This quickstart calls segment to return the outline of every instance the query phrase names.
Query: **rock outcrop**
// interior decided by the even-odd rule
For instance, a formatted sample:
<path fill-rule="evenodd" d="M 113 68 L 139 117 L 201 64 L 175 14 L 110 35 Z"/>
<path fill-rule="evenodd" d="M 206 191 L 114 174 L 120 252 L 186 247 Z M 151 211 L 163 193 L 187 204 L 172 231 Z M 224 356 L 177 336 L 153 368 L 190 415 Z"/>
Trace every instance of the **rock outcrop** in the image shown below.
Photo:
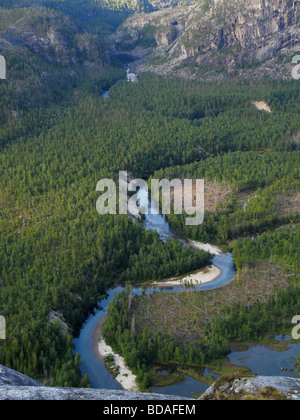
<path fill-rule="evenodd" d="M 201 396 L 200 400 L 229 399 L 255 399 L 277 399 L 300 400 L 300 379 L 285 377 L 269 377 L 257 376 L 259 377 L 235 379 L 233 382 L 229 381 L 223 381 L 217 382 L 213 385 Z"/>
<path fill-rule="evenodd" d="M 14 386 L 18 387 L 22 386 L 33 387 L 41 387 L 41 384 L 34 380 L 20 373 L 13 370 L 0 365 L 0 388 Z"/>
<path fill-rule="evenodd" d="M 163 10 L 148 14 L 139 15 L 129 18 L 112 38 L 112 42 L 114 51 L 130 54 L 135 47 L 144 47 L 144 54 L 140 52 L 140 56 L 147 54 L 145 58 L 138 63 L 139 69 L 167 73 L 173 73 L 190 76 L 194 73 L 210 75 L 234 73 L 245 75 L 250 74 L 255 75 L 259 68 L 259 75 L 291 78 L 291 57 L 300 51 L 300 2 L 295 0 L 216 0 L 206 1 L 202 0 L 197 5 Z"/>

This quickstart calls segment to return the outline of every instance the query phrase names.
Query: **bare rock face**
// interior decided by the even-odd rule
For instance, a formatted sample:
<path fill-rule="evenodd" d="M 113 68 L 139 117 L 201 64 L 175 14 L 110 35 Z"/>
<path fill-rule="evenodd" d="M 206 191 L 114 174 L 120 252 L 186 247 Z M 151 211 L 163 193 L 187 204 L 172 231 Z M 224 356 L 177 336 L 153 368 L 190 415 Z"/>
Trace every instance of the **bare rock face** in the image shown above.
<path fill-rule="evenodd" d="M 206 391 L 200 398 L 202 400 L 215 400 L 217 394 L 225 399 L 235 399 L 236 395 L 240 395 L 241 399 L 247 395 L 255 397 L 268 392 L 268 399 L 276 399 L 275 395 L 277 393 L 281 394 L 281 398 L 285 398 L 291 400 L 300 400 L 300 379 L 285 377 L 269 377 L 257 376 L 259 377 L 237 379 L 232 382 L 227 382 L 219 383 L 217 382 Z"/>
<path fill-rule="evenodd" d="M 221 36 L 222 41 L 220 45 L 233 45 L 236 39 L 243 50 L 249 51 L 252 58 L 256 58 L 259 61 L 264 61 L 280 51 L 288 50 L 295 51 L 299 47 L 300 37 L 299 39 L 300 32 L 299 23 L 300 11 L 299 2 L 291 0 L 282 1 L 276 0 L 255 0 L 248 4 L 254 8 L 248 8 L 247 13 L 247 19 L 245 19 L 245 15 L 241 12 L 232 20 L 231 25 L 227 26 Z"/>
<path fill-rule="evenodd" d="M 206 67 L 211 70 L 217 68 L 230 73 L 239 69 L 242 74 L 244 68 L 257 68 L 261 66 L 275 76 L 282 77 L 283 73 L 291 78 L 291 63 L 286 61 L 294 54 L 300 51 L 300 2 L 295 0 L 216 0 L 204 1 L 195 6 L 191 6 L 164 10 L 128 19 L 121 28 L 112 38 L 113 48 L 117 51 L 125 50 L 130 55 L 131 46 L 141 45 L 149 45 L 149 40 L 153 40 L 155 44 L 151 51 L 150 58 L 139 63 L 140 70 L 148 70 L 167 73 L 176 72 L 179 64 L 181 69 L 184 63 L 194 63 L 195 67 Z M 161 64 L 156 66 L 157 58 Z"/>
<path fill-rule="evenodd" d="M 39 388 L 9 386 L 7 387 L 0 387 L 0 400 L 106 400 L 110 401 L 127 400 L 188 400 L 180 397 L 159 394 L 143 393 L 122 391 L 91 389 L 67 388 L 63 388 L 37 387 Z"/>
<path fill-rule="evenodd" d="M 43 386 L 36 381 L 22 374 L 10 369 L 0 365 L 0 390 L 2 387 L 11 386 L 25 386 L 36 387 L 40 387 Z"/>
<path fill-rule="evenodd" d="M 19 34 L 20 40 L 33 53 L 41 55 L 46 61 L 51 61 L 55 58 L 56 61 L 63 63 L 68 61 L 68 57 L 69 43 L 67 39 L 57 30 L 51 27 L 46 33 L 41 36 L 31 30 L 31 28 L 24 28 L 22 32 Z"/>

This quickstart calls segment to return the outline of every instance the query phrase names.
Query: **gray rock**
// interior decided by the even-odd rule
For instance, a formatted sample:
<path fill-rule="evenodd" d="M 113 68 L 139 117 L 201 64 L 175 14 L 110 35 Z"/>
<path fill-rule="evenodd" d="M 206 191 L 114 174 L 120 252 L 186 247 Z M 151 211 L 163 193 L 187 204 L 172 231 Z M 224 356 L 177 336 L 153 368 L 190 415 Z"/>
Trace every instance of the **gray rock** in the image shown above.
<path fill-rule="evenodd" d="M 125 53 L 138 44 L 142 49 L 145 40 L 153 40 L 152 44 L 149 49 L 147 44 L 147 55 L 135 63 L 135 68 L 138 72 L 147 71 L 156 72 L 160 74 L 170 74 L 188 78 L 199 78 L 199 74 L 195 74 L 183 66 L 185 62 L 194 63 L 194 69 L 197 65 L 206 67 L 207 74 L 203 77 L 207 80 L 219 78 L 219 70 L 214 73 L 214 68 L 223 67 L 223 76 L 226 77 L 227 72 L 241 76 L 255 78 L 265 73 L 270 77 L 291 79 L 291 57 L 299 52 L 300 42 L 300 2 L 291 0 L 214 0 L 214 5 L 204 11 L 202 4 L 177 8 L 170 8 L 142 15 L 137 14 L 128 18 L 111 38 L 111 44 L 114 52 Z"/>
<path fill-rule="evenodd" d="M 0 388 L 0 400 L 111 400 L 115 401 L 122 400 L 189 400 L 178 396 L 173 396 L 158 394 L 132 392 L 111 390 L 89 389 L 69 388 L 29 387 L 5 386 Z"/>
<path fill-rule="evenodd" d="M 41 387 L 42 385 L 36 381 L 24 375 L 13 370 L 0 365 L 0 387 L 7 386 L 20 386 L 37 387 Z"/>
<path fill-rule="evenodd" d="M 243 378 L 240 380 L 236 380 L 233 385 L 234 392 L 238 393 L 243 390 L 254 394 L 259 393 L 263 388 L 270 387 L 275 389 L 286 394 L 290 397 L 293 396 L 294 399 L 300 400 L 300 379 L 285 377 L 269 377 L 260 376 L 253 378 Z"/>
<path fill-rule="evenodd" d="M 285 377 L 270 377 L 259 376 L 251 378 L 243 378 L 235 380 L 232 384 L 222 384 L 219 388 L 217 383 L 213 384 L 200 398 L 200 400 L 209 399 L 217 391 L 222 393 L 223 392 L 227 394 L 236 394 L 242 391 L 249 392 L 247 393 L 258 394 L 262 390 L 266 388 L 272 388 L 280 392 L 284 393 L 287 398 L 295 400 L 300 400 L 300 379 Z"/>
<path fill-rule="evenodd" d="M 122 391 L 99 389 L 46 387 L 34 380 L 20 373 L 0 365 L 0 400 L 105 400 L 109 401 L 128 400 L 194 400 L 177 396 L 147 393 Z M 217 391 L 226 394 L 236 394 L 242 391 L 254 394 L 258 394 L 263 389 L 269 387 L 273 388 L 285 394 L 287 398 L 295 400 L 300 400 L 300 379 L 285 377 L 267 377 L 259 376 L 252 378 L 245 378 L 237 379 L 232 383 L 222 383 L 219 387 L 217 382 L 210 387 L 200 398 L 199 400 L 208 399 Z"/>

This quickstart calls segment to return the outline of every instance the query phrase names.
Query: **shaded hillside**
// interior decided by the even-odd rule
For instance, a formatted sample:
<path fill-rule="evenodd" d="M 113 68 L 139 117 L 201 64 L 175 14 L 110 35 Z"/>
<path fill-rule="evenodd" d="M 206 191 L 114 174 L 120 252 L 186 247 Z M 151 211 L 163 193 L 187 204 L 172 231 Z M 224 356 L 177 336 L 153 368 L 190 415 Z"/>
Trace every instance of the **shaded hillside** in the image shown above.
<path fill-rule="evenodd" d="M 37 127 L 34 126 L 40 112 L 38 107 L 56 104 L 69 97 L 71 92 L 79 83 L 91 85 L 93 91 L 100 94 L 103 89 L 109 86 L 122 76 L 122 71 L 112 66 L 107 47 L 99 36 L 91 33 L 68 17 L 59 12 L 42 7 L 31 7 L 20 9 L 0 9 L 0 54 L 5 58 L 7 67 L 7 80 L 0 80 L 0 92 L 1 98 L 0 111 L 0 145 L 11 141 L 18 135 L 24 135 Z"/>

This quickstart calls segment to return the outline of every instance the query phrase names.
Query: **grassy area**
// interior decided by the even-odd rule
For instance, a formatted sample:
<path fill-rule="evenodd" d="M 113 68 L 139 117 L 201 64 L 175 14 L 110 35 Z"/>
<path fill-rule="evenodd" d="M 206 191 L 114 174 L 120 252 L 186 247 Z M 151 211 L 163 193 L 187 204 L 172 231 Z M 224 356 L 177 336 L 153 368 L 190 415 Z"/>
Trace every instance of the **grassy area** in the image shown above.
<path fill-rule="evenodd" d="M 178 373 L 173 373 L 167 374 L 159 373 L 158 368 L 154 367 L 151 372 L 150 376 L 151 386 L 159 387 L 163 387 L 172 385 L 176 383 L 183 382 L 184 380 L 184 376 Z"/>
<path fill-rule="evenodd" d="M 243 343 L 236 343 L 234 346 L 234 347 L 237 352 L 241 352 L 246 351 L 250 348 L 249 347 L 247 344 Z"/>
<path fill-rule="evenodd" d="M 231 364 L 229 362 L 227 359 L 225 359 L 207 365 L 206 367 L 210 368 L 213 372 L 221 376 L 237 374 L 239 376 L 247 376 L 249 375 L 251 371 L 250 369 L 246 367 L 242 367 Z"/>
<path fill-rule="evenodd" d="M 179 372 L 191 377 L 196 380 L 204 383 L 208 385 L 209 386 L 211 386 L 216 380 L 217 379 L 212 376 L 207 376 L 203 375 L 198 371 L 192 368 L 179 368 L 177 369 Z"/>
<path fill-rule="evenodd" d="M 291 344 L 299 344 L 300 340 L 296 340 L 292 338 L 282 341 L 277 340 L 273 337 L 268 336 L 264 336 L 254 342 L 235 342 L 231 343 L 231 347 L 238 352 L 248 351 L 251 347 L 259 345 L 265 346 L 271 350 L 278 351 L 283 351 L 281 352 L 287 351 Z M 291 331 L 284 330 L 277 333 L 275 336 L 280 335 L 290 336 Z"/>

